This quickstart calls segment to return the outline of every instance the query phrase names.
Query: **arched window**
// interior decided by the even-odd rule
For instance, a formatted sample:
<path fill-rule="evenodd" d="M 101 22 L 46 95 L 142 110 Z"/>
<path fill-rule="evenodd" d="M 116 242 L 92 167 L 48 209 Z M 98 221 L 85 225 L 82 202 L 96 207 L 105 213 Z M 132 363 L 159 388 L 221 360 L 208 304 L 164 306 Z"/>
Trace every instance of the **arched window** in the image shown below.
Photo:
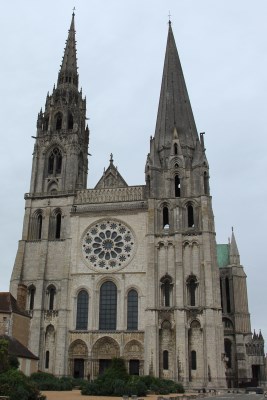
<path fill-rule="evenodd" d="M 62 115 L 63 114 L 60 113 L 56 114 L 55 118 L 56 124 L 55 123 L 56 130 L 61 130 L 62 128 Z"/>
<path fill-rule="evenodd" d="M 163 353 L 163 369 L 168 370 L 169 368 L 169 354 L 167 350 L 164 350 Z"/>
<path fill-rule="evenodd" d="M 225 354 L 227 358 L 227 367 L 230 368 L 232 367 L 232 344 L 230 340 L 225 338 L 224 343 Z"/>
<path fill-rule="evenodd" d="M 99 322 L 99 330 L 116 330 L 117 312 L 117 288 L 115 284 L 110 281 L 106 281 L 108 282 L 103 283 L 100 290 L 100 299 Z"/>
<path fill-rule="evenodd" d="M 61 173 L 62 165 L 62 155 L 60 149 L 56 147 L 50 153 L 48 159 L 48 175 L 56 175 Z"/>
<path fill-rule="evenodd" d="M 33 310 L 34 308 L 34 302 L 36 289 L 32 284 L 28 289 L 28 294 L 29 300 L 28 305 L 29 303 L 29 310 Z"/>
<path fill-rule="evenodd" d="M 41 239 L 42 233 L 42 216 L 40 213 L 37 218 L 37 239 Z"/>
<path fill-rule="evenodd" d="M 49 286 L 47 290 L 48 296 L 48 309 L 50 310 L 54 310 L 55 305 L 55 301 L 56 289 L 52 284 L 51 286 Z"/>
<path fill-rule="evenodd" d="M 204 194 L 208 195 L 209 193 L 209 178 L 207 173 L 205 170 L 203 178 L 204 182 Z"/>
<path fill-rule="evenodd" d="M 191 368 L 192 370 L 196 370 L 197 368 L 197 360 L 196 351 L 192 350 L 191 353 Z"/>
<path fill-rule="evenodd" d="M 61 228 L 61 213 L 57 213 L 56 218 L 56 236 L 55 234 L 56 239 L 59 239 L 60 238 Z"/>
<path fill-rule="evenodd" d="M 197 278 L 193 275 L 192 275 L 187 279 L 188 297 L 188 304 L 191 306 L 196 306 L 196 296 L 197 282 Z"/>
<path fill-rule="evenodd" d="M 163 306 L 168 307 L 172 306 L 171 305 L 171 299 L 172 283 L 172 278 L 167 274 L 162 278 L 161 279 L 162 297 Z"/>
<path fill-rule="evenodd" d="M 62 226 L 62 213 L 60 208 L 53 210 L 53 211 L 50 217 L 49 228 L 49 239 L 51 240 L 60 239 L 62 236 L 61 230 Z"/>
<path fill-rule="evenodd" d="M 226 299 L 227 313 L 230 313 L 231 312 L 231 308 L 230 293 L 230 288 L 229 279 L 227 276 L 225 279 L 225 285 L 226 295 Z"/>
<path fill-rule="evenodd" d="M 76 325 L 76 329 L 79 330 L 87 330 L 88 328 L 88 306 L 89 298 L 88 294 L 86 290 L 81 290 L 78 295 L 77 298 L 77 308 Z"/>
<path fill-rule="evenodd" d="M 36 210 L 30 218 L 30 222 L 29 237 L 30 240 L 40 240 L 42 237 L 42 231 L 43 219 L 43 215 L 42 210 Z"/>
<path fill-rule="evenodd" d="M 136 290 L 133 289 L 129 291 L 127 298 L 127 330 L 137 330 L 138 328 L 138 294 Z"/>
<path fill-rule="evenodd" d="M 187 207 L 187 219 L 188 227 L 194 227 L 194 210 L 192 205 L 190 204 L 188 204 Z"/>
<path fill-rule="evenodd" d="M 73 117 L 72 113 L 69 112 L 68 117 L 68 129 L 73 129 Z"/>
<path fill-rule="evenodd" d="M 169 228 L 169 210 L 167 206 L 164 206 L 163 209 L 163 228 Z"/>
<path fill-rule="evenodd" d="M 180 189 L 180 179 L 178 175 L 175 175 L 175 197 L 180 197 L 181 193 L 180 192 L 181 187 Z"/>
<path fill-rule="evenodd" d="M 49 351 L 46 351 L 45 358 L 45 368 L 48 369 L 49 369 L 49 355 L 50 357 Z"/>
<path fill-rule="evenodd" d="M 174 143 L 174 155 L 177 155 L 178 153 L 178 147 L 177 143 Z"/>

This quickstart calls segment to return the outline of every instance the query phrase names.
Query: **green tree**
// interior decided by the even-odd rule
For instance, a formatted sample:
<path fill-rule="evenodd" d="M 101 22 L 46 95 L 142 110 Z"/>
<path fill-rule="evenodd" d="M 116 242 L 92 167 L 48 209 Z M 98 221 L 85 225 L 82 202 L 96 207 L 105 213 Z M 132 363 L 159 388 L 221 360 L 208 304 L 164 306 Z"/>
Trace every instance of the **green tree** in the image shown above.
<path fill-rule="evenodd" d="M 8 341 L 4 339 L 0 339 L 0 373 L 7 371 L 9 368 L 8 351 Z"/>

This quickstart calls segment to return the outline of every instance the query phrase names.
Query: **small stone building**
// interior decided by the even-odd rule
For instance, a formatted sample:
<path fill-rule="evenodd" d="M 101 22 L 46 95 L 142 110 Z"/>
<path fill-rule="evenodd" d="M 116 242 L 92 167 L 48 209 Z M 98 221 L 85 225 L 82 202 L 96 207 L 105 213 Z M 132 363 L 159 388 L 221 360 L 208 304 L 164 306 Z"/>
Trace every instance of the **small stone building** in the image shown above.
<path fill-rule="evenodd" d="M 19 307 L 18 301 L 8 292 L 0 292 L 0 338 L 8 341 L 8 349 L 9 355 L 13 355 L 17 357 L 20 364 L 19 369 L 27 375 L 37 371 L 38 369 L 38 362 L 39 358 L 36 356 L 27 348 L 29 340 L 31 318 L 28 312 Z M 18 297 L 21 301 L 23 297 L 20 298 L 20 293 Z M 26 292 L 24 287 L 24 293 L 28 294 Z"/>

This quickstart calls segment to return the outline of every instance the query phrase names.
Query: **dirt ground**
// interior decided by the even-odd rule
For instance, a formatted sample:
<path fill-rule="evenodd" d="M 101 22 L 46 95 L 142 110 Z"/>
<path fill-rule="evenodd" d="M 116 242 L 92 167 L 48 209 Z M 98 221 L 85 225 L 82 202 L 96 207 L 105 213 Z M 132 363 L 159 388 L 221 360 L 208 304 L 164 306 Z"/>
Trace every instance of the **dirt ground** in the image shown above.
<path fill-rule="evenodd" d="M 63 391 L 59 392 L 53 391 L 45 391 L 41 393 L 47 396 L 47 400 L 100 400 L 122 400 L 122 397 L 117 397 L 95 396 L 88 396 L 82 395 L 80 394 L 80 390 L 75 390 L 71 391 Z M 147 400 L 157 400 L 158 396 L 159 395 L 149 395 L 144 398 Z M 180 395 L 171 394 L 173 395 L 169 395 L 166 397 L 175 397 Z"/>

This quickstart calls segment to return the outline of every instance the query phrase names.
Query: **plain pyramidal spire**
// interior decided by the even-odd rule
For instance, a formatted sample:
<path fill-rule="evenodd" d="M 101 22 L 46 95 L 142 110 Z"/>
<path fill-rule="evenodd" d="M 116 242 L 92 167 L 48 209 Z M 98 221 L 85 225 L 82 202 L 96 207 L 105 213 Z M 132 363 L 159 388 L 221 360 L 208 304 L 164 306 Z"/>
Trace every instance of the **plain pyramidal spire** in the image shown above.
<path fill-rule="evenodd" d="M 232 234 L 230 244 L 230 262 L 231 264 L 235 264 L 239 265 L 240 263 L 240 257 L 236 241 L 233 228 L 232 229 Z"/>
<path fill-rule="evenodd" d="M 159 148 L 168 147 L 175 127 L 177 131 L 179 138 L 181 144 L 195 147 L 196 141 L 199 140 L 192 110 L 180 61 L 173 33 L 171 21 L 169 19 L 168 26 L 168 34 L 163 73 L 156 126 L 155 135 L 156 146 Z"/>
<path fill-rule="evenodd" d="M 78 77 L 77 56 L 76 51 L 75 28 L 75 15 L 73 11 L 70 28 L 69 30 L 63 57 L 58 77 L 58 85 L 73 85 L 78 87 Z"/>

